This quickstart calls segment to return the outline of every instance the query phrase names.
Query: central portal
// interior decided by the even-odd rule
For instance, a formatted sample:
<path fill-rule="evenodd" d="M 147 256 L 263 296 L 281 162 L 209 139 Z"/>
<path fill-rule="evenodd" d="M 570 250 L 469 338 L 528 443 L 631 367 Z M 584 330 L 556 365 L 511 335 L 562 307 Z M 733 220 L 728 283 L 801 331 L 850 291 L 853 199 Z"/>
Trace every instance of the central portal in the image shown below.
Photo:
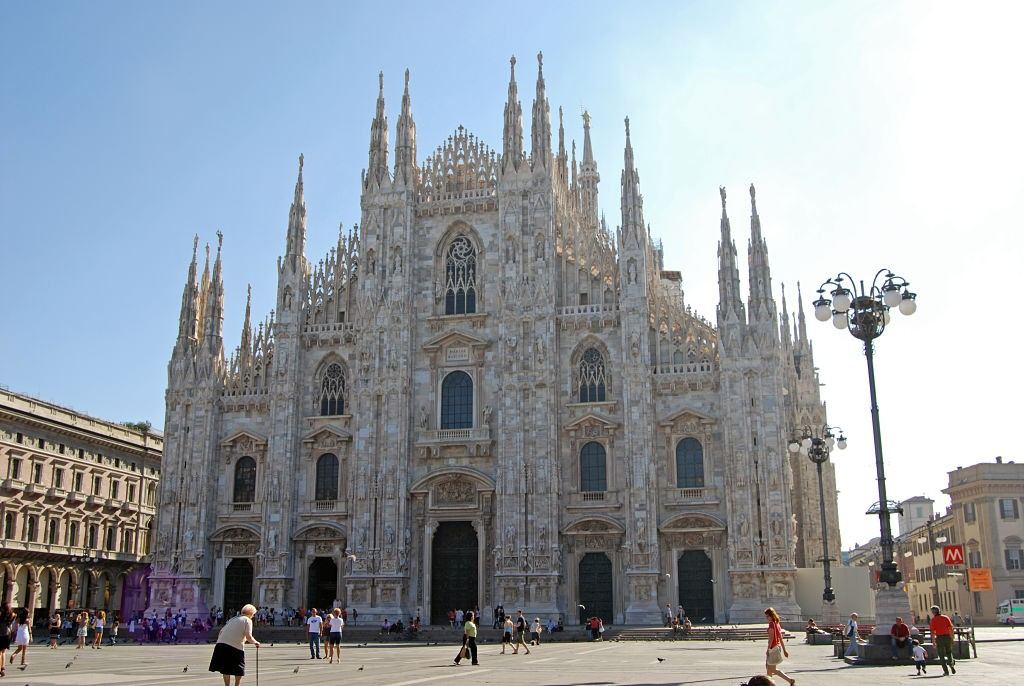
<path fill-rule="evenodd" d="M 325 557 L 316 557 L 309 566 L 308 581 L 307 607 L 312 607 L 329 612 L 333 610 L 333 601 L 338 598 L 337 589 L 337 579 L 338 573 L 337 566 L 333 559 Z"/>
<path fill-rule="evenodd" d="M 474 609 L 478 601 L 478 543 L 476 531 L 469 521 L 439 522 L 432 545 L 431 588 L 430 599 L 431 613 L 430 624 L 443 625 L 447 623 L 447 610 L 452 609 Z"/>
<path fill-rule="evenodd" d="M 598 617 L 606 624 L 613 624 L 613 577 L 611 560 L 604 553 L 592 552 L 584 555 L 579 563 L 579 602 L 578 607 L 581 624 L 589 617 Z"/>
<path fill-rule="evenodd" d="M 693 623 L 715 623 L 714 602 L 714 581 L 712 577 L 712 561 L 703 550 L 687 550 L 680 555 L 677 566 L 677 577 L 679 584 L 679 604 Z"/>

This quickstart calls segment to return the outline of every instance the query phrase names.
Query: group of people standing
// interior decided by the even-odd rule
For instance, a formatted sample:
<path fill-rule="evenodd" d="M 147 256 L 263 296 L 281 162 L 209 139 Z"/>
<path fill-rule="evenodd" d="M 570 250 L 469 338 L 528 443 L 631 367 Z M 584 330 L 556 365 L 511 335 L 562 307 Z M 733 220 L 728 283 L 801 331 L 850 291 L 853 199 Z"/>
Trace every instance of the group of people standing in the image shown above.
<path fill-rule="evenodd" d="M 24 670 L 28 666 L 26 660 L 27 650 L 32 638 L 28 608 L 19 608 L 16 612 L 12 610 L 10 604 L 5 602 L 0 609 L 0 677 L 6 675 L 7 652 L 13 643 L 16 647 L 9 659 L 12 667 L 16 656 L 21 655 L 20 669 Z"/>
<path fill-rule="evenodd" d="M 329 664 L 333 664 L 336 658 L 340 665 L 342 635 L 345 622 L 342 608 L 335 608 L 329 613 L 320 614 L 316 608 L 312 608 L 306 622 L 309 641 L 310 659 L 329 659 Z M 320 651 L 321 643 L 325 644 L 325 656 L 321 658 Z"/>

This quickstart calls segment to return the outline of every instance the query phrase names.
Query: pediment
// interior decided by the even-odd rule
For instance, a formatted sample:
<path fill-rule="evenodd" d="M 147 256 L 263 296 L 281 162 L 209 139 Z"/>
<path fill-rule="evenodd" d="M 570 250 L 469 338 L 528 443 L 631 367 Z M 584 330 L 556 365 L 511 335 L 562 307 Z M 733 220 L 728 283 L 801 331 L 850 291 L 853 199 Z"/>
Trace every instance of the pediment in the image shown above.
<path fill-rule="evenodd" d="M 701 513 L 684 513 L 676 516 L 669 520 L 658 528 L 663 533 L 687 532 L 700 531 L 721 531 L 726 529 L 725 524 L 715 517 Z"/>
<path fill-rule="evenodd" d="M 710 425 L 716 423 L 716 419 L 687 406 L 681 409 L 659 421 L 659 425 L 664 426 L 670 426 L 674 424 L 685 424 Z"/>
<path fill-rule="evenodd" d="M 229 447 L 233 445 L 237 445 L 248 444 L 255 448 L 262 448 L 266 446 L 267 440 L 265 437 L 253 432 L 245 430 L 241 430 L 236 432 L 221 442 L 221 446 L 225 447 Z"/>
<path fill-rule="evenodd" d="M 315 523 L 302 528 L 293 535 L 292 539 L 296 541 L 337 540 L 339 539 L 347 540 L 347 533 L 344 528 L 333 524 L 325 523 Z"/>
<path fill-rule="evenodd" d="M 566 527 L 564 533 L 569 534 L 625 534 L 625 529 L 623 525 L 611 518 L 607 517 L 590 515 L 581 518 L 573 522 Z"/>
<path fill-rule="evenodd" d="M 211 535 L 208 540 L 214 542 L 257 542 L 260 537 L 260 533 L 246 526 L 235 525 L 231 525 L 218 530 Z"/>
<path fill-rule="evenodd" d="M 608 417 L 600 413 L 591 411 L 574 420 L 563 427 L 568 430 L 590 425 L 597 425 L 607 429 L 614 429 L 618 427 L 618 424 Z"/>
<path fill-rule="evenodd" d="M 346 430 L 332 425 L 326 425 L 317 428 L 310 432 L 302 439 L 303 443 L 310 444 L 318 442 L 325 438 L 334 438 L 335 441 L 352 441 L 352 434 Z"/>
<path fill-rule="evenodd" d="M 465 331 L 460 329 L 454 329 L 438 335 L 423 344 L 423 349 L 429 351 L 436 351 L 444 347 L 453 346 L 484 347 L 488 346 L 489 342 Z"/>

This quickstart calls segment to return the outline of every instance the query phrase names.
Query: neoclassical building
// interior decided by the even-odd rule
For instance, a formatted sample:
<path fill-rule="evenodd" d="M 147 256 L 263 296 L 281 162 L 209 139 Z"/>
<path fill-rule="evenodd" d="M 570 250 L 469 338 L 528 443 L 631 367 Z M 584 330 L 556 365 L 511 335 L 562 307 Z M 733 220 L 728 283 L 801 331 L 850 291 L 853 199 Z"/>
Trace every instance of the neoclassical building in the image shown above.
<path fill-rule="evenodd" d="M 156 511 L 162 442 L 160 433 L 101 420 L 27 395 L 0 389 L 0 552 L 0 575 L 3 579 L 2 600 L 15 606 L 31 608 L 36 616 L 70 608 L 106 609 L 125 617 L 146 608 L 148 594 L 145 586 L 153 520 Z"/>
<path fill-rule="evenodd" d="M 419 613 L 435 622 L 449 607 L 524 607 L 530 615 L 577 617 L 579 605 L 611 622 L 656 622 L 665 603 L 682 604 L 696 621 L 759 620 L 767 603 L 796 616 L 795 567 L 816 561 L 821 545 L 814 466 L 791 457 L 785 448 L 796 427 L 825 420 L 802 308 L 790 319 L 784 298 L 778 312 L 753 186 L 750 190 L 749 288 L 744 299 L 724 188 L 718 253 L 720 300 L 714 322 L 699 315 L 683 299 L 681 272 L 665 268 L 661 244 L 651 239 L 626 119 L 619 226 L 611 231 L 599 211 L 599 174 L 584 113 L 582 156 L 567 147 L 560 109 L 555 145 L 539 55 L 528 152 L 513 58 L 500 153 L 460 126 L 427 157 L 419 158 L 407 75 L 392 147 L 381 79 L 361 189 L 361 221 L 319 262 L 308 261 L 301 157 L 278 273 L 276 309 L 254 328 L 248 303 L 238 348 L 229 358 L 224 353 L 221 241 L 200 273 L 195 240 L 182 300 L 179 332 L 168 368 L 166 443 L 151 603 L 156 606 L 322 606 L 338 600 L 368 619 Z M 832 550 L 839 550 L 834 473 L 826 468 Z"/>

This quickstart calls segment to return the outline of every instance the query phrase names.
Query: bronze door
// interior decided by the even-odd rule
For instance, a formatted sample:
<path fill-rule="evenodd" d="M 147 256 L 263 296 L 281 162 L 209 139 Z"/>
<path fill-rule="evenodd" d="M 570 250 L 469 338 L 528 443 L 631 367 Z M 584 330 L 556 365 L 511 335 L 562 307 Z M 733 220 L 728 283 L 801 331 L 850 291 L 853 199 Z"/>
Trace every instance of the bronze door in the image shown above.
<path fill-rule="evenodd" d="M 336 563 L 332 559 L 323 557 L 316 557 L 309 566 L 307 581 L 307 608 L 315 607 L 320 610 L 325 610 L 329 612 L 333 610 L 333 601 L 338 598 L 337 585 L 337 578 L 338 572 Z"/>
<path fill-rule="evenodd" d="M 433 539 L 430 595 L 431 605 L 431 624 L 447 624 L 447 611 L 451 609 L 474 610 L 478 600 L 478 547 L 477 534 L 471 522 L 441 522 Z"/>
<path fill-rule="evenodd" d="M 613 586 L 612 563 L 605 553 L 586 553 L 579 563 L 579 604 L 585 608 L 578 608 L 581 623 L 591 617 L 598 617 L 607 625 L 612 624 L 614 620 L 613 613 Z"/>
<path fill-rule="evenodd" d="M 235 615 L 245 604 L 254 603 L 253 593 L 253 578 L 254 574 L 253 567 L 249 559 L 243 558 L 231 559 L 226 569 L 223 607 L 225 618 L 229 618 Z"/>
<path fill-rule="evenodd" d="M 678 558 L 677 577 L 679 584 L 679 603 L 692 623 L 711 623 L 715 622 L 714 603 L 714 584 L 712 578 L 712 563 L 705 551 L 687 550 Z"/>

